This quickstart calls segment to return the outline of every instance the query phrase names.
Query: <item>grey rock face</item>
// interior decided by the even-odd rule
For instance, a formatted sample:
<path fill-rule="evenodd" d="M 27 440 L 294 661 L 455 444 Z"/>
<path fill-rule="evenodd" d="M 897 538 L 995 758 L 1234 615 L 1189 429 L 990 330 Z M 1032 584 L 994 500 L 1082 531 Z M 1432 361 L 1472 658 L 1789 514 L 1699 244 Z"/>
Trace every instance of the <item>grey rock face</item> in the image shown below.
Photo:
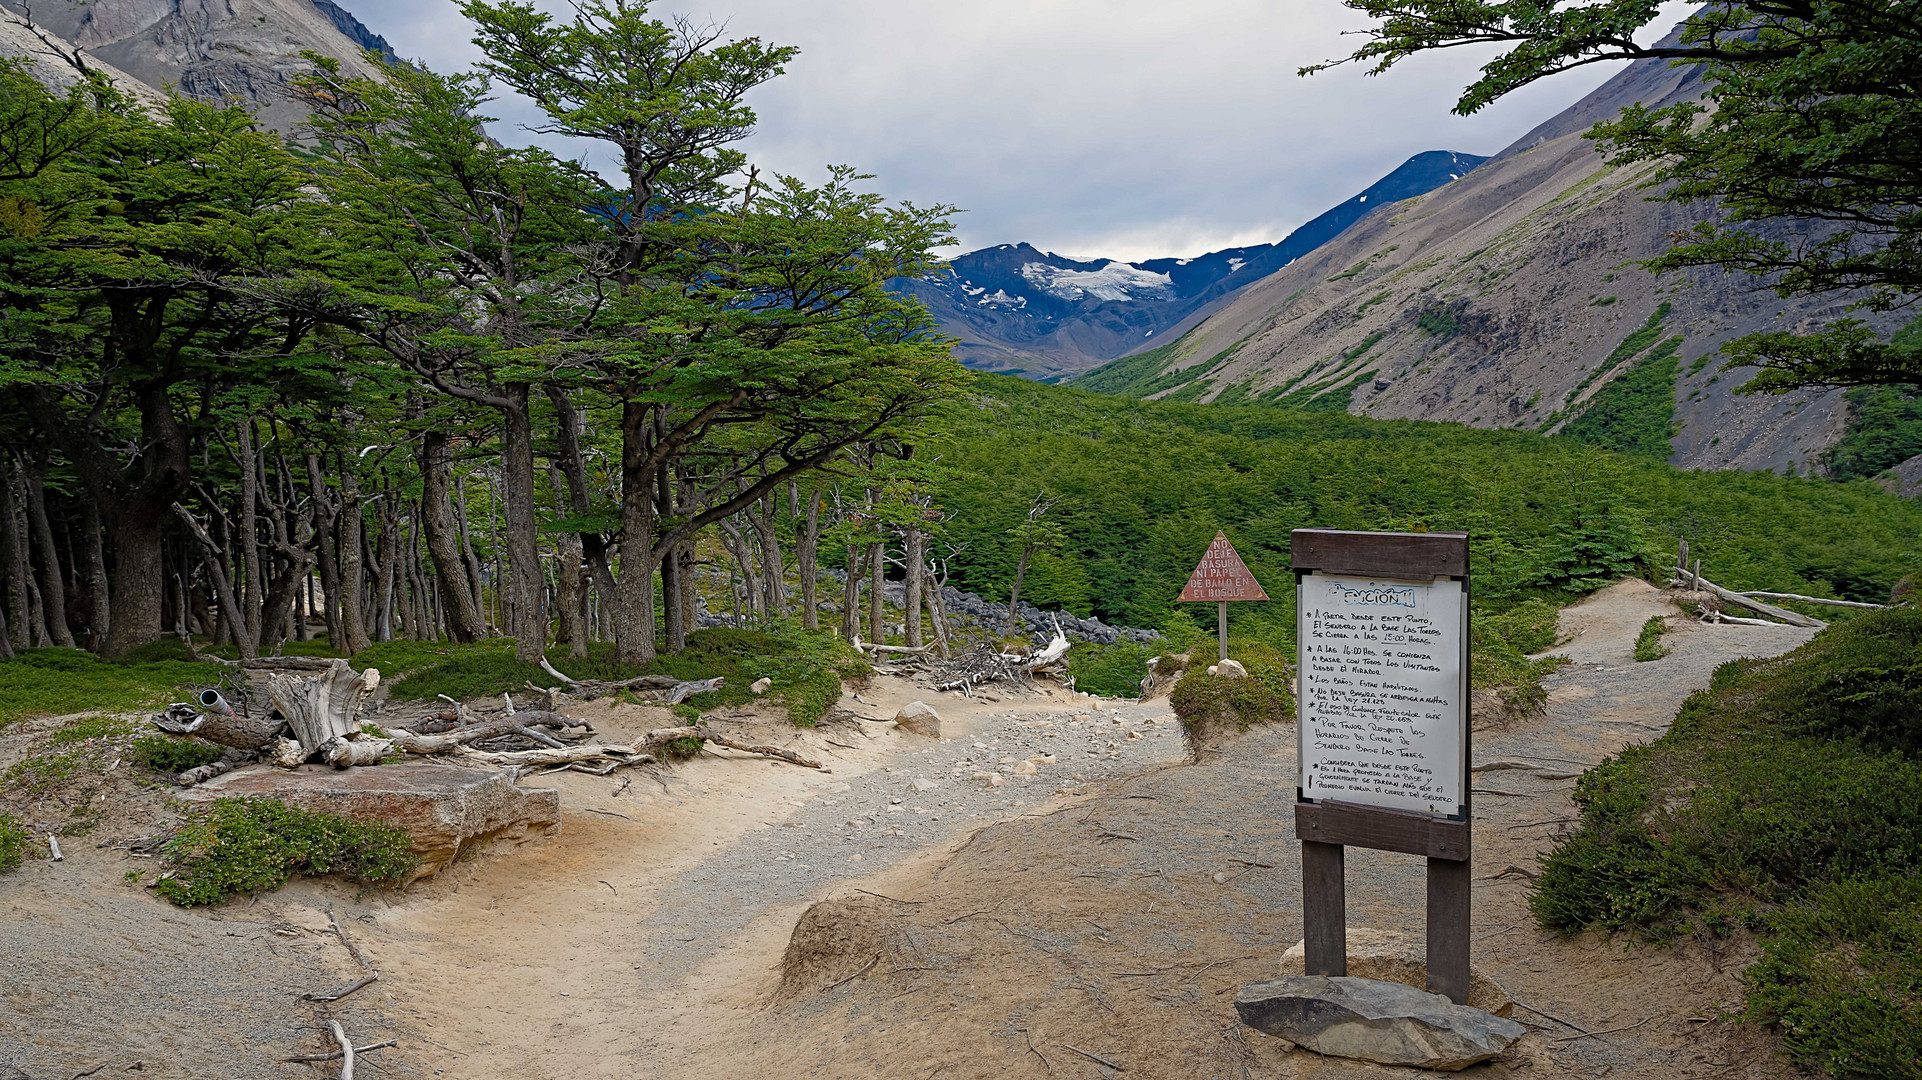
<path fill-rule="evenodd" d="M 1234 1003 L 1243 1022 L 1264 1032 L 1325 1055 L 1453 1072 L 1500 1054 L 1526 1032 L 1520 1024 L 1399 983 L 1349 977 L 1293 976 L 1243 986 Z"/>
<path fill-rule="evenodd" d="M 218 103 L 238 103 L 252 110 L 267 128 L 292 133 L 305 118 L 305 109 L 289 98 L 290 81 L 313 66 L 300 55 L 306 49 L 340 60 L 348 77 L 375 74 L 362 57 L 364 47 L 386 44 L 337 3 L 308 0 L 86 0 L 79 2 L 31 5 L 34 21 L 47 32 L 69 40 L 86 51 L 87 55 L 157 90 L 172 85 L 183 94 Z M 26 10 L 25 0 L 0 0 L 17 14 Z"/>

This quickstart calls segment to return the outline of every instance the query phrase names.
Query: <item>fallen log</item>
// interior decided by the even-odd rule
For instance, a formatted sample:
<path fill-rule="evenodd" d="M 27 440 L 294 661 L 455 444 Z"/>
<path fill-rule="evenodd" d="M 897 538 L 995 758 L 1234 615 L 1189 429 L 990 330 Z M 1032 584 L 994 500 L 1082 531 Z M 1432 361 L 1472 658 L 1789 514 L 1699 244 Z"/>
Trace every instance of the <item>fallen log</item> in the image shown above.
<path fill-rule="evenodd" d="M 1730 590 L 1698 577 L 1692 577 L 1693 582 L 1699 589 L 1707 591 L 1726 602 L 1797 626 L 1819 629 L 1829 625 L 1823 621 L 1775 606 Z"/>
<path fill-rule="evenodd" d="M 724 677 L 701 680 L 685 681 L 663 674 L 649 674 L 625 680 L 576 680 L 557 670 L 543 657 L 539 663 L 544 671 L 568 685 L 570 695 L 586 702 L 619 690 L 646 691 L 642 696 L 664 705 L 678 704 L 694 694 L 709 692 L 724 685 Z"/>
<path fill-rule="evenodd" d="M 403 750 L 414 753 L 426 754 L 446 752 L 466 743 L 506 734 L 522 734 L 556 749 L 564 744 L 532 729 L 538 726 L 557 728 L 586 726 L 586 722 L 557 713 L 541 711 L 523 711 L 510 716 L 473 724 L 442 733 L 424 735 L 398 728 L 385 729 L 385 735 Z"/>
<path fill-rule="evenodd" d="M 581 762 L 612 759 L 623 764 L 658 763 L 659 749 L 676 740 L 690 738 L 827 772 L 831 771 L 825 765 L 783 748 L 742 742 L 723 735 L 703 724 L 652 730 L 635 744 L 588 744 L 562 748 L 518 751 L 482 751 L 463 748 L 459 751 L 461 760 L 478 764 L 544 766 L 565 765 Z"/>
<path fill-rule="evenodd" d="M 1740 593 L 1747 597 L 1791 600 L 1822 605 L 1850 608 L 1878 610 L 1883 609 L 1888 605 L 1851 601 L 1819 598 L 1799 594 L 1751 590 Z"/>
<path fill-rule="evenodd" d="M 287 727 L 285 721 L 278 717 L 263 715 L 246 715 L 230 709 L 224 713 L 215 711 L 203 712 L 192 703 L 174 703 L 150 719 L 159 730 L 176 735 L 194 735 L 223 746 L 241 750 L 260 750 L 271 746 Z"/>
<path fill-rule="evenodd" d="M 395 745 L 394 740 L 368 737 L 352 738 L 336 735 L 321 745 L 320 754 L 322 760 L 337 769 L 378 764 L 385 756 L 393 751 Z"/>

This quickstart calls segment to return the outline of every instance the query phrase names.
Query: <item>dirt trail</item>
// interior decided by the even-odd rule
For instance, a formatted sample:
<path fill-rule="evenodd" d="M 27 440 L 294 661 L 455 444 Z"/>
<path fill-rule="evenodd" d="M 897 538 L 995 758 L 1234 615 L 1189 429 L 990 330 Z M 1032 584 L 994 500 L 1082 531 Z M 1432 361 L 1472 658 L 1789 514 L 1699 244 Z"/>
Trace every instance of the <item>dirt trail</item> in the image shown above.
<path fill-rule="evenodd" d="M 1016 697 L 969 702 L 882 678 L 843 703 L 862 716 L 883 717 L 925 696 L 950 722 L 940 743 L 878 724 L 836 724 L 782 739 L 830 760 L 831 775 L 726 754 L 658 774 L 526 781 L 564 793 L 562 835 L 461 863 L 403 898 L 356 898 L 349 888 L 303 882 L 249 907 L 175 913 L 138 890 L 113 893 L 110 929 L 81 903 L 96 903 L 121 861 L 85 852 L 69 883 L 39 871 L 0 877 L 0 1075 L 63 1076 L 164 1043 L 172 1062 L 144 1074 L 181 1077 L 332 1076 L 331 1067 L 275 1066 L 270 1059 L 318 1047 L 315 1006 L 288 1006 L 295 991 L 347 972 L 317 931 L 331 902 L 383 974 L 338 1011 L 363 1039 L 399 1038 L 368 1076 L 557 1079 L 837 1077 L 1115 1076 L 1070 1046 L 1154 1077 L 1319 1077 L 1411 1074 L 1315 1058 L 1239 1028 L 1230 1006 L 1240 984 L 1269 975 L 1300 935 L 1299 849 L 1292 837 L 1292 726 L 1252 733 L 1197 766 L 1187 763 L 1165 702 L 1093 710 L 1085 696 Z M 1476 734 L 1475 761 L 1514 760 L 1538 767 L 1477 774 L 1475 961 L 1536 1012 L 1516 1016 L 1540 1027 L 1481 1075 L 1745 1078 L 1782 1072 L 1764 1035 L 1709 1018 L 1739 995 L 1737 954 L 1557 939 L 1536 929 L 1525 908 L 1534 856 L 1571 815 L 1570 774 L 1627 744 L 1657 735 L 1682 699 L 1734 656 L 1778 654 L 1810 633 L 1787 627 L 1705 626 L 1674 617 L 1670 656 L 1638 665 L 1629 658 L 1643 620 L 1674 613 L 1661 592 L 1635 581 L 1612 587 L 1563 613 L 1571 664 L 1551 678 L 1547 715 Z M 1421 933 L 1421 867 L 1418 859 L 1354 850 L 1349 856 L 1350 924 Z M 62 1001 L 80 996 L 82 1040 L 113 1040 L 112 1019 L 154 1017 L 122 1029 L 118 1042 L 77 1046 L 48 1033 L 64 1022 Z M 648 710 L 605 707 L 595 719 L 608 736 L 656 724 Z M 994 788 L 971 777 L 1052 754 L 1037 776 Z M 125 936 L 95 962 L 68 964 L 62 942 L 91 949 L 103 934 Z M 746 729 L 767 723 L 753 714 L 723 718 Z M 308 927 L 291 938 L 274 933 L 276 921 Z"/>

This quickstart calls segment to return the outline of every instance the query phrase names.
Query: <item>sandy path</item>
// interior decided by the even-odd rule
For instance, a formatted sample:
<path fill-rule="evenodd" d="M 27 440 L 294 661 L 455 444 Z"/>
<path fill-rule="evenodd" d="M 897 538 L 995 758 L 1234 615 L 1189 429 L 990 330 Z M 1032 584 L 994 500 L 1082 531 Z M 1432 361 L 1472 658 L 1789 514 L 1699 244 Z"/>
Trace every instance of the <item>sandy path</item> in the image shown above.
<path fill-rule="evenodd" d="M 368 949 L 391 973 L 382 983 L 409 1012 L 408 1028 L 437 1042 L 404 1055 L 422 1075 L 486 1078 L 504 1076 L 584 1078 L 681 1075 L 700 1047 L 682 1047 L 663 1060 L 662 1033 L 696 1018 L 713 998 L 688 977 L 695 970 L 735 972 L 721 982 L 758 981 L 798 912 L 837 886 L 930 850 L 945 850 L 973 828 L 1052 802 L 1087 781 L 1118 776 L 1182 757 L 1180 738 L 1165 703 L 1092 711 L 1086 695 L 1011 695 L 971 702 L 879 678 L 842 704 L 858 714 L 883 718 L 911 697 L 926 696 L 943 712 L 946 738 L 938 741 L 876 725 L 843 723 L 782 739 L 834 762 L 830 776 L 739 756 L 698 760 L 611 794 L 627 777 L 542 777 L 562 788 L 564 826 L 560 837 L 456 867 L 417 895 L 372 908 L 381 930 Z M 970 777 L 978 771 L 1048 754 L 1057 760 L 996 789 Z"/>

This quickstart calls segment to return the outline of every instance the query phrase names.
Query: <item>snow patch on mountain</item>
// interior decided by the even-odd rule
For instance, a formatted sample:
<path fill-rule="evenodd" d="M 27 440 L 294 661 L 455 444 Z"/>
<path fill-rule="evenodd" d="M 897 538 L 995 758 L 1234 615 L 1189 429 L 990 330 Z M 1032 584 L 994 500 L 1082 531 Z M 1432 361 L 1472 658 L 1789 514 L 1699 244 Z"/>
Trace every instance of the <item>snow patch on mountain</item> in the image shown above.
<path fill-rule="evenodd" d="M 1021 276 L 1033 285 L 1052 296 L 1065 300 L 1079 300 L 1085 297 L 1107 300 L 1159 299 L 1173 293 L 1173 281 L 1169 275 L 1145 270 L 1124 262 L 1111 261 L 1098 269 L 1089 271 L 1069 269 L 1036 262 L 1025 263 L 1020 270 Z"/>

